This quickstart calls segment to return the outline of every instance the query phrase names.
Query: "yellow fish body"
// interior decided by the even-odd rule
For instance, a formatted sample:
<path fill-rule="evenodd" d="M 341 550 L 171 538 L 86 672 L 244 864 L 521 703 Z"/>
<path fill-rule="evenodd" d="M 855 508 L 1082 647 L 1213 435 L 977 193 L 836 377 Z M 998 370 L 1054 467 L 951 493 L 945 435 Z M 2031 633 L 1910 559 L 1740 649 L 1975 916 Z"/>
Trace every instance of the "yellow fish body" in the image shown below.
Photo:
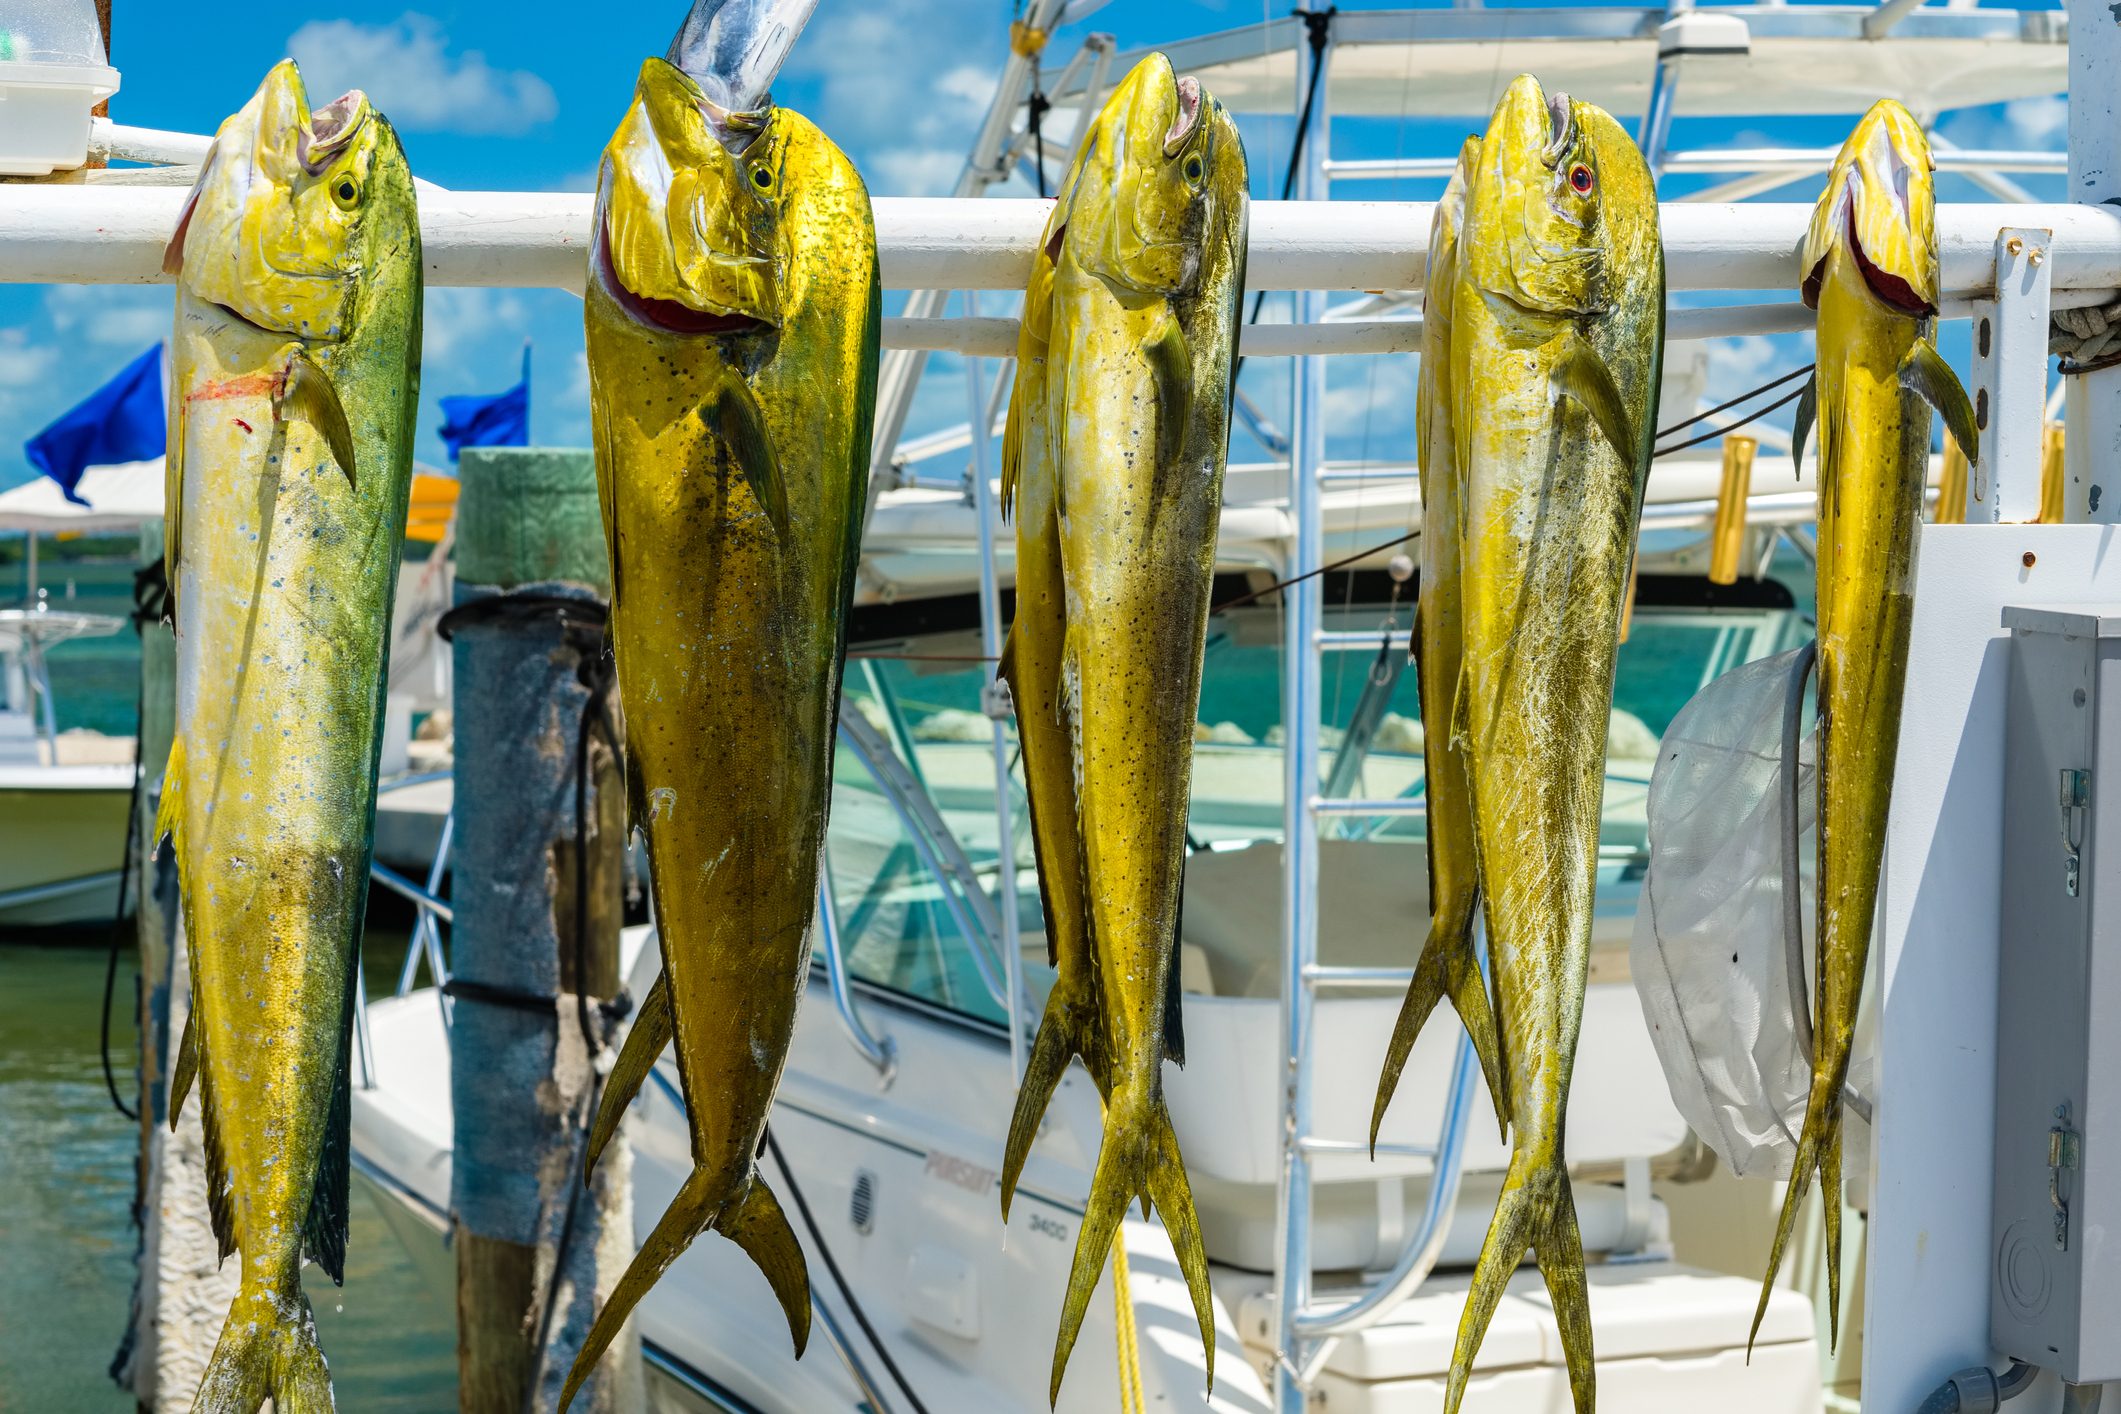
<path fill-rule="evenodd" d="M 330 1410 L 333 1396 L 298 1273 L 305 1254 L 342 1279 L 347 1218 L 352 984 L 367 894 L 391 609 L 406 524 L 420 351 L 421 259 L 413 183 L 395 133 L 358 91 L 312 113 L 296 65 L 284 60 L 219 132 L 170 247 L 166 265 L 177 277 L 167 535 L 178 649 L 176 732 L 156 832 L 173 838 L 192 962 L 192 1007 L 172 1084 L 172 1124 L 195 1080 L 201 1093 L 212 1222 L 223 1256 L 241 1249 L 242 1281 L 194 1406 L 217 1414 L 252 1414 L 268 1396 L 283 1414 Z"/>
<path fill-rule="evenodd" d="M 648 1069 L 673 1036 L 691 1135 L 694 1170 L 602 1310 L 565 1387 L 564 1408 L 636 1303 L 698 1233 L 713 1228 L 743 1246 L 775 1289 L 800 1354 L 810 1318 L 805 1259 L 783 1212 L 754 1166 L 806 982 L 829 795 L 847 616 L 858 560 L 878 357 L 880 300 L 872 213 L 864 184 L 846 158 L 809 120 L 781 107 L 728 114 L 674 64 L 650 58 L 602 164 L 585 317 L 597 470 L 614 583 L 612 630 L 635 819 L 647 835 L 664 972 L 632 1029 L 603 1096 L 588 1156 L 592 1163 Z"/>
<path fill-rule="evenodd" d="M 1048 925 L 1058 973 L 1019 1100 L 1006 1163 L 1011 1187 L 1053 1087 L 1072 1054 L 1085 1056 L 1107 1099 L 1106 1126 L 1064 1306 L 1052 1375 L 1053 1397 L 1114 1235 L 1130 1202 L 1144 1196 L 1162 1213 L 1193 1296 L 1213 1380 L 1212 1300 L 1194 1207 L 1160 1087 L 1166 1049 L 1183 1058 L 1173 1016 L 1178 920 L 1192 752 L 1219 519 L 1246 248 L 1248 176 L 1235 122 L 1192 79 L 1176 80 L 1166 59 L 1152 54 L 1113 92 L 1063 189 L 1032 280 L 1005 450 L 1005 495 L 1017 517 L 1018 616 L 1005 664 L 1020 714 Z"/>
<path fill-rule="evenodd" d="M 1819 454 L 1818 557 L 1819 863 L 1814 1051 L 1806 1115 L 1753 1327 L 1756 1334 L 1779 1263 L 1815 1167 L 1821 1179 L 1826 1227 L 1830 1333 L 1838 1334 L 1842 1101 L 1877 898 L 1912 615 L 1913 550 L 1929 463 L 1932 404 L 1944 408 L 1950 432 L 1969 453 L 1978 444 L 1966 395 L 1929 340 L 1938 294 L 1932 162 L 1922 128 L 1900 104 L 1882 99 L 1845 142 L 1810 225 L 1803 252 L 1803 298 L 1817 310 L 1817 372 L 1799 411 L 1795 449 L 1800 466 L 1806 431 L 1816 418 Z"/>
<path fill-rule="evenodd" d="M 1662 350 L 1664 281 L 1654 182 L 1632 140 L 1602 109 L 1542 91 L 1529 75 L 1514 80 L 1490 122 L 1468 190 L 1452 325 L 1454 428 L 1464 465 L 1464 680 L 1459 694 L 1514 1149 L 1458 1332 L 1444 1409 L 1458 1410 L 1477 1348 L 1508 1280 L 1529 1246 L 1535 1251 L 1553 1301 L 1578 1414 L 1595 1408 L 1595 1380 L 1582 1247 L 1566 1165 L 1564 1123 L 1587 978 L 1605 753 L 1618 635 L 1650 453 Z"/>
<path fill-rule="evenodd" d="M 1479 139 L 1468 138 L 1432 221 L 1428 252 L 1417 398 L 1422 524 L 1416 650 L 1420 707 L 1424 732 L 1424 799 L 1431 924 L 1388 1048 L 1373 1109 L 1371 1140 L 1373 1149 L 1387 1108 L 1421 1028 L 1442 998 L 1449 995 L 1475 1045 L 1501 1127 L 1507 1129 L 1508 1109 L 1492 1007 L 1474 950 L 1473 926 L 1478 897 L 1478 875 L 1463 742 L 1452 727 L 1463 656 L 1462 481 L 1457 461 L 1450 396 L 1451 334 L 1465 187 L 1479 160 Z"/>

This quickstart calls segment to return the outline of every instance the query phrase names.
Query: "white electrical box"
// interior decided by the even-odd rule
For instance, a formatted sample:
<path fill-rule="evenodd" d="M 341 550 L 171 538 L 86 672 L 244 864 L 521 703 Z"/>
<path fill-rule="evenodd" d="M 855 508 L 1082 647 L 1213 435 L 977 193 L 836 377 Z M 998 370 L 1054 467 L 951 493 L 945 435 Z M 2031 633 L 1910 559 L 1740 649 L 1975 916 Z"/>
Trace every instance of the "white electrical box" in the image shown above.
<path fill-rule="evenodd" d="M 82 166 L 86 161 L 92 109 L 117 91 L 120 75 L 108 63 L 92 0 L 10 0 L 0 15 L 0 176 L 41 176 Z"/>
<path fill-rule="evenodd" d="M 2121 605 L 2075 608 L 2004 608 L 2003 625 L 2012 632 L 2007 674 L 2003 810 L 1997 828 L 2003 859 L 1997 1016 L 1991 1335 L 1996 1349 L 2080 1384 L 2121 1380 L 2121 1267 L 2112 1245 L 2121 1232 L 2121 826 L 2111 860 L 2104 855 L 2105 802 L 2121 797 Z M 1909 965 L 1919 966 L 1919 939 L 1910 939 Z"/>

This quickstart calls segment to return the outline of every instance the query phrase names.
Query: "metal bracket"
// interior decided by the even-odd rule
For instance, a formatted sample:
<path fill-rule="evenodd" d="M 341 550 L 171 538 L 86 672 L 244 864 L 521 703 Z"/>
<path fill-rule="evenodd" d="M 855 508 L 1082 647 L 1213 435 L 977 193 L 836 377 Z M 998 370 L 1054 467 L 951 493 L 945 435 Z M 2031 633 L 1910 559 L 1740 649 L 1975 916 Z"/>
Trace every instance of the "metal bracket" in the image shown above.
<path fill-rule="evenodd" d="M 2065 890 L 2070 897 L 2078 897 L 2080 890 L 2081 860 L 2084 826 L 2090 803 L 2090 770 L 2061 769 L 2059 797 L 2060 828 L 2065 854 L 2064 870 Z"/>
<path fill-rule="evenodd" d="M 2054 1245 L 2058 1251 L 2067 1251 L 2069 1246 L 2069 1203 L 2062 1191 L 2064 1171 L 2078 1168 L 2081 1152 L 2081 1136 L 2069 1123 L 2069 1107 L 2066 1103 L 2057 1107 L 2055 1115 L 2058 1124 L 2049 1131 L 2048 1141 L 2049 1197 L 2053 1207 Z"/>
<path fill-rule="evenodd" d="M 1974 410 L 1979 439 L 1973 470 L 1974 504 L 1972 518 L 1994 523 L 2029 523 L 2039 518 L 2042 445 L 2053 266 L 2050 229 L 2006 228 L 1999 229 L 1995 245 L 1995 283 L 1992 297 L 1974 304 Z"/>

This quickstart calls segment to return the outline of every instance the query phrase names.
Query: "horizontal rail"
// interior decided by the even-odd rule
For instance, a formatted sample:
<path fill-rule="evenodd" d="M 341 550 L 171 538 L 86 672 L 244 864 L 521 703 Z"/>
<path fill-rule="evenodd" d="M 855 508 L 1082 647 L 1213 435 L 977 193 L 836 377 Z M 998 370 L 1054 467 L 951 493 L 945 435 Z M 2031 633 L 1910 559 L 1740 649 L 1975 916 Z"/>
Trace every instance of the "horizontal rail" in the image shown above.
<path fill-rule="evenodd" d="M 179 189 L 115 184 L 30 184 L 0 185 L 0 281 L 39 283 L 150 283 L 162 281 L 161 257 L 186 194 Z M 427 281 L 436 285 L 583 288 L 592 197 L 578 193 L 433 191 L 422 192 L 420 213 Z M 1248 273 L 1254 289 L 1409 290 L 1420 288 L 1432 206 L 1428 203 L 1260 201 L 1252 204 Z M 1038 199 L 880 198 L 873 202 L 884 286 L 895 289 L 1022 289 L 1052 204 Z M 2053 283 L 2056 290 L 2121 288 L 2121 210 L 2081 204 L 1951 204 L 1936 208 L 1942 290 L 1957 298 L 1986 293 L 1993 286 L 1995 235 L 2003 226 L 2053 230 Z M 1662 216 L 1669 286 L 1681 290 L 1795 289 L 1799 283 L 1798 248 L 1812 211 L 1809 204 L 1666 203 Z"/>
<path fill-rule="evenodd" d="M 1777 172 L 1793 175 L 1829 170 L 1838 155 L 1838 148 L 1734 148 L 1666 153 L 1661 164 L 1662 174 L 1732 174 Z M 1940 146 L 1931 153 L 1937 170 L 1951 172 L 2003 172 L 2062 174 L 2067 172 L 2067 154 L 2053 151 L 1986 149 L 1947 149 Z M 1328 160 L 1323 167 L 1334 181 L 1448 178 L 1455 169 L 1456 156 Z"/>
<path fill-rule="evenodd" d="M 1372 967 L 1313 964 L 1304 969 L 1304 979 L 1310 986 L 1322 990 L 1363 990 L 1396 991 L 1405 989 L 1412 981 L 1413 969 L 1403 967 Z"/>
<path fill-rule="evenodd" d="M 1298 1139 L 1296 1147 L 1307 1153 L 1368 1155 L 1374 1152 L 1377 1156 L 1406 1157 L 1433 1159 L 1437 1151 L 1436 1145 L 1425 1145 L 1381 1142 L 1374 1145 L 1361 1140 L 1339 1140 L 1305 1136 Z"/>
<path fill-rule="evenodd" d="M 1396 626 L 1390 631 L 1381 628 L 1365 630 L 1319 630 L 1313 636 L 1314 646 L 1322 650 L 1335 651 L 1375 651 L 1382 641 L 1403 640 L 1408 632 L 1404 627 Z"/>
<path fill-rule="evenodd" d="M 1386 817 L 1426 815 L 1426 803 L 1420 798 L 1402 798 L 1381 799 L 1313 797 L 1309 804 L 1314 815 Z"/>
<path fill-rule="evenodd" d="M 440 899 L 416 883 L 379 862 L 372 862 L 370 872 L 373 880 L 447 922 L 455 922 L 451 903 Z"/>

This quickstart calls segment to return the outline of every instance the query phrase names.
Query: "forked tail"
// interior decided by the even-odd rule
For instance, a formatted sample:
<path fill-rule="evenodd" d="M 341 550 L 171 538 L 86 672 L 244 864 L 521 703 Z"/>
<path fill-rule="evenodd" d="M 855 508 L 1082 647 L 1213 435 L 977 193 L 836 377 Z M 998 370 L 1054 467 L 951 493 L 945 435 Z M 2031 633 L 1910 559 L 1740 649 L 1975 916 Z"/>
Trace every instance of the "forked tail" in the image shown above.
<path fill-rule="evenodd" d="M 269 1397 L 276 1414 L 331 1414 L 335 1407 L 325 1360 L 317 1341 L 311 1310 L 292 1275 L 284 1288 L 246 1282 L 233 1302 L 195 1400 L 192 1414 L 255 1414 Z"/>
<path fill-rule="evenodd" d="M 1780 1265 L 1815 1169 L 1820 1176 L 1825 1227 L 1829 1309 L 1830 1352 L 1838 1343 L 1838 1306 L 1840 1267 L 1842 1147 L 1841 1100 L 1846 1064 L 1838 1069 L 1830 1067 L 1826 1076 L 1815 1077 L 1781 1212 L 1748 1341 L 1748 1360 L 1767 1309 Z"/>
<path fill-rule="evenodd" d="M 1479 1347 L 1511 1277 L 1528 1248 L 1533 1250 L 1547 1285 L 1562 1342 L 1576 1414 L 1595 1414 L 1595 1368 L 1582 1243 L 1572 1192 L 1558 1139 L 1538 1158 L 1521 1146 L 1513 1155 L 1476 1269 L 1458 1331 L 1443 1414 L 1458 1413 Z"/>
<path fill-rule="evenodd" d="M 779 1204 L 756 1172 L 732 1196 L 711 1170 L 695 1169 L 621 1278 L 596 1319 L 569 1374 L 558 1407 L 563 1414 L 634 1308 L 668 1267 L 702 1231 L 716 1229 L 741 1246 L 766 1276 L 786 1315 L 797 1356 L 805 1349 L 811 1316 L 805 1256 Z"/>
<path fill-rule="evenodd" d="M 1507 1134 L 1509 1115 L 1496 1026 L 1486 984 L 1474 955 L 1472 925 L 1477 894 L 1469 893 L 1465 900 L 1448 902 L 1433 913 L 1430 929 L 1388 1046 L 1373 1110 L 1370 1138 L 1373 1159 L 1381 1125 L 1417 1037 L 1442 997 L 1449 996 L 1475 1048 L 1502 1133 Z"/>
<path fill-rule="evenodd" d="M 1101 1091 L 1105 1088 L 1098 1040 L 1099 1022 L 1093 999 L 1074 995 L 1087 989 L 1064 977 L 1051 992 L 1029 1055 L 1008 1132 L 1000 1183 L 1002 1217 L 1007 1222 L 1015 1189 L 1052 1095 L 1072 1058 L 1081 1055 Z"/>
<path fill-rule="evenodd" d="M 1178 1145 L 1161 1095 L 1132 1089 L 1115 1091 L 1108 1102 L 1103 1138 L 1066 1291 L 1048 1398 L 1055 1405 L 1070 1354 L 1118 1230 L 1132 1201 L 1143 1195 L 1161 1215 L 1192 1297 L 1205 1351 L 1208 1389 L 1212 1390 L 1215 1347 L 1212 1296 L 1199 1225 Z"/>

